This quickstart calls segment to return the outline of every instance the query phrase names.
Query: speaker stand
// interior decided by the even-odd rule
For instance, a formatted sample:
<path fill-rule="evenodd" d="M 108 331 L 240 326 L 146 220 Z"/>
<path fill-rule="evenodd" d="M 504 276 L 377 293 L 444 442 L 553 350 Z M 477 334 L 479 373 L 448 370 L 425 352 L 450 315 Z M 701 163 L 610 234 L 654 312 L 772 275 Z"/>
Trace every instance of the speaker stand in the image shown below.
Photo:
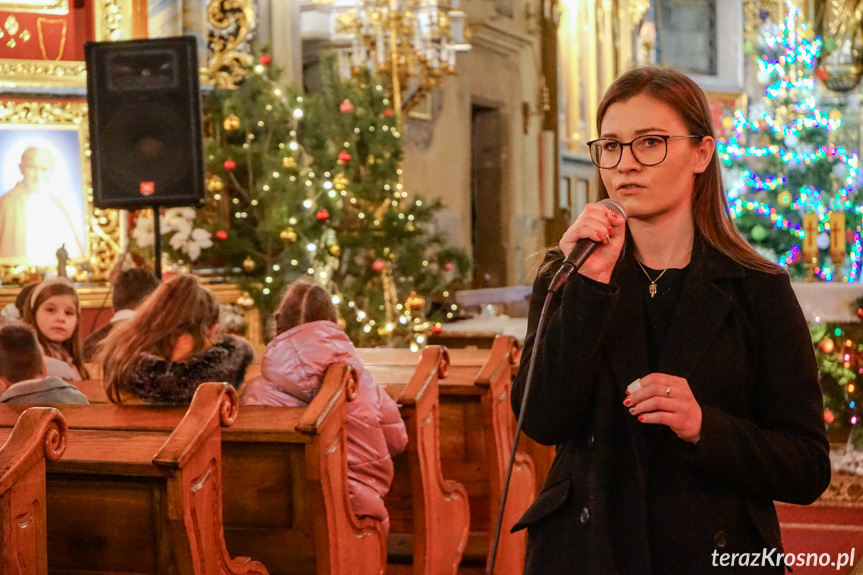
<path fill-rule="evenodd" d="M 157 205 L 152 205 L 155 235 L 154 242 L 155 276 L 161 281 L 162 279 L 162 246 L 160 226 L 160 207 Z"/>

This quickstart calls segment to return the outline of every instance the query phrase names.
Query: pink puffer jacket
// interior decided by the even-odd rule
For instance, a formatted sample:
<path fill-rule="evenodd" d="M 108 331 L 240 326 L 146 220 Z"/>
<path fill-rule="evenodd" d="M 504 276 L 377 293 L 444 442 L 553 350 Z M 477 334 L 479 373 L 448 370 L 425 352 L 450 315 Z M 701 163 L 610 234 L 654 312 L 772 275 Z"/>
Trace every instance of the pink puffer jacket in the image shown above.
<path fill-rule="evenodd" d="M 319 390 L 326 370 L 331 364 L 341 362 L 352 364 L 358 370 L 359 386 L 357 398 L 348 404 L 347 444 L 348 481 L 353 511 L 359 516 L 370 516 L 380 520 L 388 527 L 388 516 L 382 498 L 389 491 L 394 473 L 391 456 L 403 451 L 407 444 L 407 433 L 396 404 L 365 369 L 351 341 L 335 323 L 328 321 L 317 321 L 300 325 L 279 335 L 266 348 L 263 359 L 261 375 L 245 385 L 241 400 L 242 405 L 290 406 L 307 406 Z"/>

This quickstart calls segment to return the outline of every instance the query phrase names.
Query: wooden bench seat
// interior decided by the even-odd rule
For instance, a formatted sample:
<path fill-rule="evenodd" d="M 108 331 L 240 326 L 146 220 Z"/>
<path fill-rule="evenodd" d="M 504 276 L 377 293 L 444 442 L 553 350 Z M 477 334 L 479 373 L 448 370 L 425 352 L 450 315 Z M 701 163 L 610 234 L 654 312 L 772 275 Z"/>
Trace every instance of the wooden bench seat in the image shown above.
<path fill-rule="evenodd" d="M 200 386 L 188 409 L 170 430 L 154 431 L 70 429 L 65 458 L 47 465 L 47 512 L 49 569 L 53 573 L 69 573 L 238 574 L 267 574 L 262 564 L 244 557 L 231 560 L 225 548 L 221 512 L 221 427 L 230 425 L 236 417 L 238 405 L 236 393 L 228 384 L 211 382 Z M 10 432 L 17 406 L 4 406 L 0 426 L 0 438 L 5 438 Z"/>
<path fill-rule="evenodd" d="M 347 401 L 356 396 L 356 374 L 352 367 L 337 363 L 327 370 L 321 390 L 308 408 L 256 407 L 243 405 L 233 425 L 222 434 L 222 473 L 224 530 L 227 547 L 231 552 L 252 556 L 266 564 L 272 574 L 381 574 L 386 560 L 386 541 L 380 522 L 369 518 L 356 518 L 350 507 L 346 475 L 345 434 Z M 121 430 L 146 435 L 172 429 L 182 417 L 183 408 L 132 405 L 94 404 L 89 406 L 59 406 L 73 432 Z M 15 407 L 0 405 L 0 425 L 14 417 Z"/>
<path fill-rule="evenodd" d="M 467 356 L 460 350 L 450 350 L 450 368 L 446 379 L 440 380 L 440 450 L 443 475 L 462 483 L 468 492 L 470 508 L 470 532 L 462 565 L 487 563 L 512 442 L 514 423 L 509 399 L 515 343 L 512 337 L 499 336 L 491 350 L 469 350 L 473 353 L 485 354 L 486 362 L 477 365 L 476 355 Z M 522 569 L 526 542 L 524 531 L 510 535 L 509 529 L 535 498 L 535 483 L 533 463 L 528 455 L 518 454 L 513 472 L 495 569 L 498 574 L 520 573 Z M 366 367 L 375 370 L 380 366 L 417 365 L 418 354 L 405 350 L 361 349 L 360 354 Z"/>
<path fill-rule="evenodd" d="M 469 509 L 467 492 L 459 482 L 446 479 L 442 471 L 439 440 L 439 379 L 447 376 L 448 356 L 445 348 L 430 345 L 413 359 L 419 359 L 418 364 L 403 366 L 368 366 L 369 370 L 398 404 L 407 429 L 409 440 L 406 451 L 394 458 L 395 475 L 391 489 L 385 500 L 391 522 L 388 544 L 391 572 L 399 571 L 394 563 L 407 561 L 411 566 L 408 571 L 416 575 L 455 575 L 468 539 Z"/>
<path fill-rule="evenodd" d="M 65 421 L 57 409 L 34 407 L 26 410 L 18 419 L 7 441 L 0 450 L 0 542 L 0 573 L 7 575 L 44 575 L 48 573 L 46 513 L 45 509 L 46 495 L 45 470 L 47 461 L 54 461 L 60 458 L 65 451 L 68 433 Z"/>

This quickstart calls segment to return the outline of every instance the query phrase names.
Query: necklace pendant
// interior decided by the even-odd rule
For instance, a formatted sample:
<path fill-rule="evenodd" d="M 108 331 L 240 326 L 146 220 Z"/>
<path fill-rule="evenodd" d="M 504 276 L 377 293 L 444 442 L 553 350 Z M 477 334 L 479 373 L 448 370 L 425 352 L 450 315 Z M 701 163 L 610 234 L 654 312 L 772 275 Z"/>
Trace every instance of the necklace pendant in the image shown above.
<path fill-rule="evenodd" d="M 657 292 L 657 288 L 656 283 L 652 282 L 649 286 L 649 292 L 651 299 L 655 296 Z"/>

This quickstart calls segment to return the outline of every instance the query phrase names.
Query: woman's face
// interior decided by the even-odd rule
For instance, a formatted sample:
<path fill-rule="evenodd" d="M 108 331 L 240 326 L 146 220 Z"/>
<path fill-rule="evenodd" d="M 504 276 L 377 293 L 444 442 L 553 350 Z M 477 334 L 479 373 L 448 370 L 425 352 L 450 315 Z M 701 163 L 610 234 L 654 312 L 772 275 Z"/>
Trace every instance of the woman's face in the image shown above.
<path fill-rule="evenodd" d="M 77 323 L 77 306 L 75 297 L 71 295 L 55 295 L 48 298 L 40 305 L 36 311 L 35 317 L 38 330 L 51 341 L 57 343 L 63 343 L 72 337 Z"/>
<path fill-rule="evenodd" d="M 623 147 L 620 162 L 613 168 L 600 170 L 601 177 L 610 197 L 622 203 L 629 218 L 655 222 L 671 215 L 690 215 L 695 174 L 704 172 L 710 162 L 715 144 L 712 137 L 700 138 L 671 138 L 667 140 L 667 155 L 661 163 L 653 166 L 644 166 L 634 159 L 630 146 Z M 646 95 L 637 95 L 628 100 L 615 103 L 609 106 L 602 120 L 600 137 L 627 143 L 640 136 L 653 135 L 686 136 L 689 132 L 680 116 L 669 106 L 658 100 Z M 664 145 L 660 138 L 646 141 L 648 146 Z"/>

